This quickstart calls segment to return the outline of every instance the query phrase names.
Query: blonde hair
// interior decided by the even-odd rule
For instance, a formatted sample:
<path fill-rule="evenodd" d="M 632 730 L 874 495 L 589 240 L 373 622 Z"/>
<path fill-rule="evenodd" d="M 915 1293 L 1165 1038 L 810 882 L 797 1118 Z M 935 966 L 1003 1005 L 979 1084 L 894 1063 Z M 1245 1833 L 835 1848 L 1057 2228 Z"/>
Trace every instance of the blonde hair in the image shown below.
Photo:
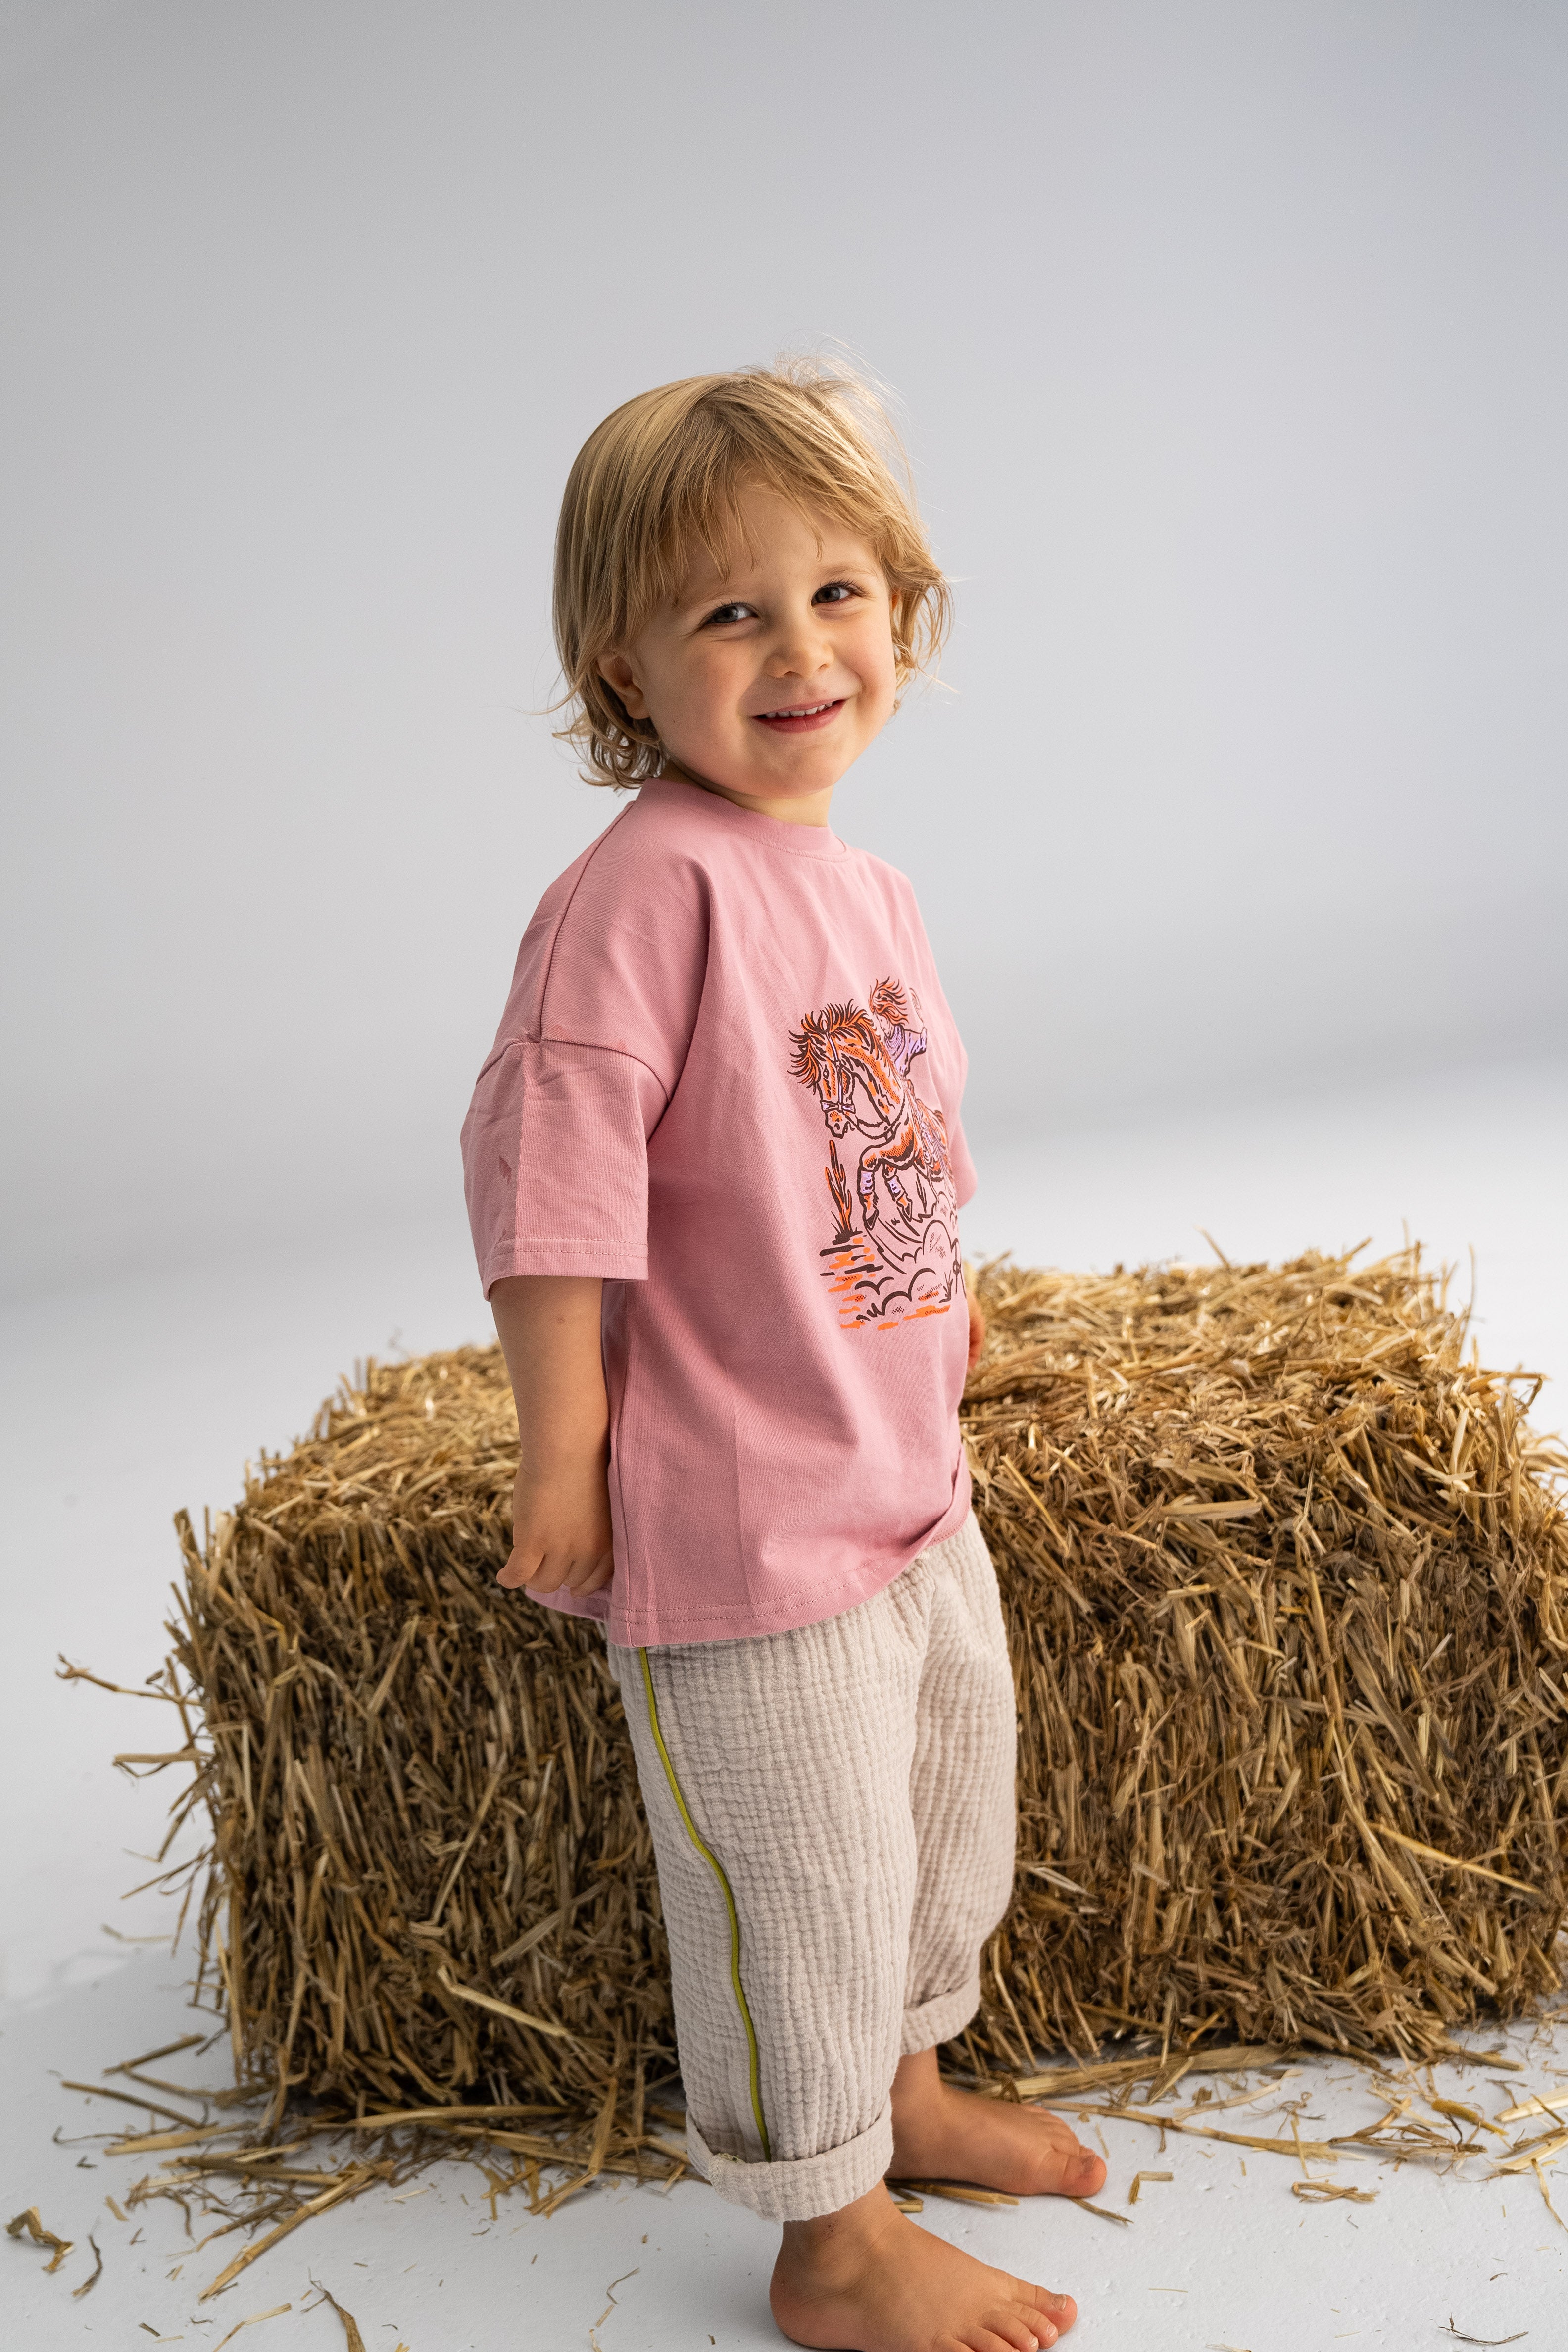
<path fill-rule="evenodd" d="M 881 402 L 860 377 L 817 361 L 790 357 L 773 366 L 689 378 L 648 391 L 615 410 L 593 433 L 573 464 L 556 534 L 552 618 L 570 719 L 556 733 L 578 748 L 590 782 L 626 789 L 658 773 L 665 752 L 651 721 L 635 719 L 598 669 L 602 658 L 633 642 L 658 605 L 679 593 L 691 549 L 700 544 L 721 565 L 739 533 L 739 497 L 754 484 L 834 518 L 873 546 L 889 583 L 898 687 L 934 664 L 949 628 L 951 594 L 920 521 L 905 456 Z"/>

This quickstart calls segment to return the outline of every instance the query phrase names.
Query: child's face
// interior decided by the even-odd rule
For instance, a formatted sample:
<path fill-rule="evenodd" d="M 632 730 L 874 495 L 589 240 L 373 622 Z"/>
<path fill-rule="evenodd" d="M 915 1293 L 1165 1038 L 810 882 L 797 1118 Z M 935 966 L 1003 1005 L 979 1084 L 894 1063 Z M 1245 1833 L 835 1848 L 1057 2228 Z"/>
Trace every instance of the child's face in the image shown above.
<path fill-rule="evenodd" d="M 895 703 L 896 673 L 889 587 L 872 546 L 827 516 L 810 516 L 773 494 L 755 488 L 738 500 L 744 532 L 722 568 L 700 550 L 675 601 L 658 614 L 631 646 L 605 658 L 601 670 L 634 718 L 651 718 L 674 767 L 742 803 L 796 822 L 825 823 L 833 785 L 886 723 Z"/>

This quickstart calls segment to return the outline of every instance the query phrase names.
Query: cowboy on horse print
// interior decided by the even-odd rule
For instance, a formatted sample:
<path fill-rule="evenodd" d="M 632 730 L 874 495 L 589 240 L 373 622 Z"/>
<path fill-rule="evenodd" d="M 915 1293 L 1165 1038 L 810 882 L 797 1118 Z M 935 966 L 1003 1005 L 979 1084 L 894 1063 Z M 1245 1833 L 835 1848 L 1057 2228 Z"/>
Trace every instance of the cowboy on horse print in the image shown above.
<path fill-rule="evenodd" d="M 829 1161 L 825 1173 L 837 1221 L 825 1267 L 845 1328 L 946 1311 L 960 1285 L 955 1202 L 946 1127 L 942 1112 L 923 1100 L 915 1087 L 911 1066 L 927 1049 L 927 1032 L 917 999 L 895 978 L 878 979 L 864 1007 L 851 1000 L 805 1013 L 791 1039 L 790 1075 L 816 1095 L 829 1135 Z M 852 1130 L 868 1139 L 858 1155 L 852 1190 L 837 1147 Z"/>

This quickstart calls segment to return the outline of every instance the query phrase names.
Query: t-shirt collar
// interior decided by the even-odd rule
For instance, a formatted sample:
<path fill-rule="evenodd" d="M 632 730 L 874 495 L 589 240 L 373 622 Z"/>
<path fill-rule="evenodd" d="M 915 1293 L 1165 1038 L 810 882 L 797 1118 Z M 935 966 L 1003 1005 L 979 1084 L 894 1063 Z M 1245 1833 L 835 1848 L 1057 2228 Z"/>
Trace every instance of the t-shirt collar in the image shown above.
<path fill-rule="evenodd" d="M 646 781 L 639 788 L 638 797 L 676 800 L 706 814 L 728 831 L 749 833 L 762 845 L 791 855 L 824 860 L 840 860 L 849 854 L 847 847 L 828 827 L 792 824 L 740 806 L 723 795 L 678 778 L 662 776 Z"/>

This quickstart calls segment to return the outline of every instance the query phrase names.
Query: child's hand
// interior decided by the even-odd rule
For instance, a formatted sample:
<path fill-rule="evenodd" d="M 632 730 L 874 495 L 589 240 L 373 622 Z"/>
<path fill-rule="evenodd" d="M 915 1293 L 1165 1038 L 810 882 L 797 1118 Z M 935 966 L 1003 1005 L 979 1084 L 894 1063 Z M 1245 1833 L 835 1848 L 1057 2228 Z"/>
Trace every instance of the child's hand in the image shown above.
<path fill-rule="evenodd" d="M 600 1331 L 602 1282 L 597 1277 L 505 1277 L 492 1288 L 491 1304 L 512 1383 L 520 1430 L 520 1467 L 514 1486 L 512 1548 L 498 1582 L 539 1595 L 565 1591 L 580 1596 L 598 1591 L 611 1580 L 614 1566 L 607 1484 L 608 1411 L 602 1366 Z"/>
<path fill-rule="evenodd" d="M 984 1314 L 973 1291 L 968 1291 L 967 1296 L 969 1332 L 966 1370 L 973 1371 L 977 1364 L 984 1348 L 986 1336 L 986 1326 Z"/>
<path fill-rule="evenodd" d="M 542 1476 L 531 1464 L 521 1466 L 514 1485 L 512 1550 L 497 1580 L 505 1588 L 522 1588 L 536 1595 L 563 1591 L 585 1596 L 610 1582 L 614 1568 L 610 1511 L 603 1454 L 596 1452 L 579 1462 L 557 1466 Z"/>

